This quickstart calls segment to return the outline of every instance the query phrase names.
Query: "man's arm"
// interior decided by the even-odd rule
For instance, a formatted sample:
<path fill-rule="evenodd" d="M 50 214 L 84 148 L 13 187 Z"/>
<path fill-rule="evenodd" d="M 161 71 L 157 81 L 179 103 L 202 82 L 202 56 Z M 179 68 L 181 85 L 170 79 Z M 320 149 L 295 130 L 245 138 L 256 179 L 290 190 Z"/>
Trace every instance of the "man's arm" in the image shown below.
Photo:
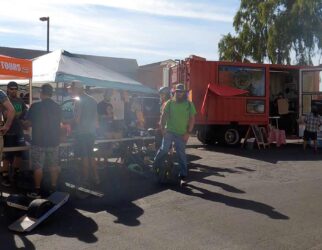
<path fill-rule="evenodd" d="M 188 133 L 192 133 L 195 123 L 195 115 L 194 115 L 189 118 L 188 129 Z"/>
<path fill-rule="evenodd" d="M 191 116 L 190 117 L 188 122 L 188 126 L 187 131 L 183 136 L 184 141 L 187 142 L 189 138 L 191 133 L 192 133 L 194 127 L 195 121 L 195 116 L 193 115 Z"/>
<path fill-rule="evenodd" d="M 195 123 L 195 117 L 196 111 L 194 106 L 193 103 L 190 103 L 189 118 L 188 123 L 187 130 L 185 134 L 183 136 L 184 141 L 187 142 L 191 133 L 192 133 Z"/>
<path fill-rule="evenodd" d="M 33 116 L 34 108 L 36 104 L 32 104 L 29 109 L 26 113 L 24 121 L 23 119 L 22 122 L 24 129 L 27 129 L 32 126 L 32 122 Z"/>
<path fill-rule="evenodd" d="M 78 125 L 80 121 L 81 114 L 80 101 L 75 101 L 74 112 L 74 121 L 76 125 Z"/>
<path fill-rule="evenodd" d="M 6 121 L 4 125 L 4 126 L 1 127 L 0 130 L 3 135 L 9 130 L 13 120 L 15 116 L 15 110 L 13 106 L 9 100 L 10 99 L 6 99 L 2 104 L 4 106 L 6 113 Z"/>
<path fill-rule="evenodd" d="M 163 135 L 165 132 L 165 127 L 168 116 L 167 111 L 166 113 L 163 109 L 163 111 L 160 118 L 160 128 Z"/>

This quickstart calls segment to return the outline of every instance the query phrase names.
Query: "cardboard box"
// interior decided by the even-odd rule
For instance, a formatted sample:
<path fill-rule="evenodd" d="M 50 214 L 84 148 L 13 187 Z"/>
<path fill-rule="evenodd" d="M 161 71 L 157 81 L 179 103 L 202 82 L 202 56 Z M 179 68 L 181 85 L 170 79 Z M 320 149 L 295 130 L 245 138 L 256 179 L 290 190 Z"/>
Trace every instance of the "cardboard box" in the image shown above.
<path fill-rule="evenodd" d="M 288 114 L 289 112 L 289 104 L 287 99 L 278 99 L 277 102 L 278 107 L 278 111 L 279 115 L 281 115 Z"/>

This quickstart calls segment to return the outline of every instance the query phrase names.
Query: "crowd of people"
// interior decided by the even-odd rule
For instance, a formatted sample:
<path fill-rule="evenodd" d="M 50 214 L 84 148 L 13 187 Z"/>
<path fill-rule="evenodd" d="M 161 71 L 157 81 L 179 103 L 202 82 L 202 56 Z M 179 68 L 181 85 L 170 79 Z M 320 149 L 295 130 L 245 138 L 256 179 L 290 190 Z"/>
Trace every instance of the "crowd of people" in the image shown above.
<path fill-rule="evenodd" d="M 60 173 L 59 162 L 59 145 L 61 141 L 62 111 L 60 105 L 53 100 L 54 88 L 49 84 L 43 84 L 40 89 L 40 101 L 30 105 L 29 109 L 22 98 L 18 95 L 19 87 L 16 82 L 8 82 L 6 93 L 0 89 L 0 100 L 3 117 L 3 123 L 0 128 L 2 143 L 1 147 L 17 147 L 26 145 L 24 131 L 32 127 L 31 142 L 30 165 L 33 171 L 34 189 L 26 195 L 33 198 L 41 198 L 41 185 L 43 178 L 43 170 L 45 166 L 49 169 L 50 177 L 50 192 L 54 192 L 57 187 L 57 181 Z M 74 147 L 75 156 L 81 159 L 81 181 L 84 185 L 89 182 L 99 185 L 101 181 L 97 172 L 96 165 L 93 154 L 93 149 L 96 135 L 103 136 L 107 138 L 115 138 L 120 126 L 115 121 L 113 106 L 111 102 L 111 92 L 105 90 L 102 102 L 97 103 L 95 99 L 86 92 L 82 83 L 78 81 L 72 81 L 69 87 L 71 96 L 76 97 L 74 105 L 74 115 L 70 125 L 73 129 Z M 182 84 L 178 84 L 171 95 L 169 87 L 161 88 L 160 93 L 161 107 L 160 112 L 159 143 L 160 147 L 155 157 L 154 165 L 158 164 L 174 143 L 179 161 L 181 182 L 184 183 L 188 174 L 185 150 L 185 145 L 194 126 L 194 116 L 196 112 L 194 105 L 187 98 L 187 92 Z M 17 169 L 21 167 L 24 156 L 23 151 L 15 151 L 3 154 L 2 179 L 1 184 L 8 187 L 12 184 L 9 173 L 9 169 Z M 128 108 L 134 117 L 130 123 L 139 128 L 143 128 L 143 115 L 138 107 L 138 103 L 134 102 Z"/>
<path fill-rule="evenodd" d="M 59 162 L 59 148 L 62 124 L 62 107 L 53 100 L 53 87 L 49 84 L 42 85 L 40 91 L 40 101 L 32 104 L 29 108 L 23 99 L 18 95 L 19 87 L 17 83 L 13 81 L 7 84 L 7 93 L 0 90 L 0 105 L 3 118 L 0 128 L 0 147 L 18 147 L 26 145 L 24 130 L 32 127 L 30 161 L 33 172 L 34 188 L 27 196 L 34 198 L 40 197 L 44 166 L 49 169 L 50 177 L 50 192 L 54 192 L 57 187 L 57 181 L 60 173 Z M 70 125 L 73 129 L 74 147 L 75 156 L 81 160 L 81 183 L 87 186 L 90 182 L 95 185 L 99 185 L 101 181 L 97 171 L 93 153 L 93 149 L 96 136 L 104 137 L 108 139 L 121 138 L 120 129 L 124 124 L 115 121 L 114 108 L 112 102 L 112 92 L 108 90 L 104 92 L 102 101 L 97 103 L 95 99 L 89 95 L 81 82 L 77 81 L 72 81 L 69 87 L 70 93 L 75 99 L 73 115 Z M 188 174 L 187 159 L 185 149 L 188 139 L 194 128 L 196 110 L 194 104 L 188 100 L 187 90 L 183 84 L 177 84 L 175 88 L 163 87 L 159 89 L 160 101 L 160 120 L 155 139 L 157 151 L 153 163 L 154 168 L 159 165 L 170 150 L 174 147 L 177 155 L 180 170 L 179 175 L 181 185 L 185 185 Z M 23 151 L 5 152 L 2 156 L 3 161 L 1 174 L 2 186 L 11 186 L 12 181 L 9 174 L 9 170 L 19 169 L 25 156 Z M 304 150 L 309 140 L 314 141 L 314 149 L 317 150 L 317 134 L 322 121 L 315 106 L 312 106 L 312 112 L 307 115 L 303 121 L 306 126 L 304 133 Z M 134 100 L 126 110 L 131 111 L 125 114 L 124 121 L 129 120 L 128 125 L 143 129 L 144 117 L 138 105 Z"/>

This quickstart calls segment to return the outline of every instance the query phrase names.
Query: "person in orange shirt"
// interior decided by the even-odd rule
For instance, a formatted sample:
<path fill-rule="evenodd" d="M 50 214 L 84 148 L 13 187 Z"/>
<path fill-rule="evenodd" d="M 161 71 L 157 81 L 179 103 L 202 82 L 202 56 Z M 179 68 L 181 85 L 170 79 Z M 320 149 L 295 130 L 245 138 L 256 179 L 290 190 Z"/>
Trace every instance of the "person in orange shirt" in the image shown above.
<path fill-rule="evenodd" d="M 159 89 L 160 101 L 161 106 L 160 109 L 161 114 L 162 112 L 166 102 L 170 99 L 171 95 L 169 87 L 162 87 Z"/>
<path fill-rule="evenodd" d="M 170 98 L 171 100 L 171 92 L 169 87 L 164 87 L 166 86 L 159 88 L 160 102 L 160 118 L 163 111 L 165 105 Z M 163 136 L 161 132 L 160 125 L 159 123 L 159 128 L 157 129 L 155 134 L 156 148 L 157 150 L 161 145 L 161 144 Z"/>

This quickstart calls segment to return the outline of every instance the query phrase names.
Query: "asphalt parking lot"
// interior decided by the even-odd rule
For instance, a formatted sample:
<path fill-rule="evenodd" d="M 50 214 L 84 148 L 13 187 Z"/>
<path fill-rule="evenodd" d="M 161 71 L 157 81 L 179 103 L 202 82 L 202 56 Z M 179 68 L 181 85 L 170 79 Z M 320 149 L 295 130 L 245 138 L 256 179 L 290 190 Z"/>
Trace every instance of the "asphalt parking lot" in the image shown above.
<path fill-rule="evenodd" d="M 273 144 L 270 149 L 260 150 L 256 149 L 248 150 L 239 148 L 205 147 L 192 137 L 187 150 L 191 164 L 188 186 L 183 189 L 177 186 L 161 186 L 150 179 L 132 172 L 125 168 L 110 167 L 100 170 L 104 181 L 102 188 L 105 194 L 104 198 L 91 197 L 81 200 L 72 195 L 68 203 L 33 231 L 27 234 L 16 234 L 8 231 L 7 226 L 12 222 L 5 208 L 1 203 L 0 230 L 1 249 L 154 249 L 322 249 L 322 200 L 321 196 L 322 184 L 322 150 L 316 154 L 310 149 L 304 152 L 300 144 L 294 143 L 277 148 Z"/>

